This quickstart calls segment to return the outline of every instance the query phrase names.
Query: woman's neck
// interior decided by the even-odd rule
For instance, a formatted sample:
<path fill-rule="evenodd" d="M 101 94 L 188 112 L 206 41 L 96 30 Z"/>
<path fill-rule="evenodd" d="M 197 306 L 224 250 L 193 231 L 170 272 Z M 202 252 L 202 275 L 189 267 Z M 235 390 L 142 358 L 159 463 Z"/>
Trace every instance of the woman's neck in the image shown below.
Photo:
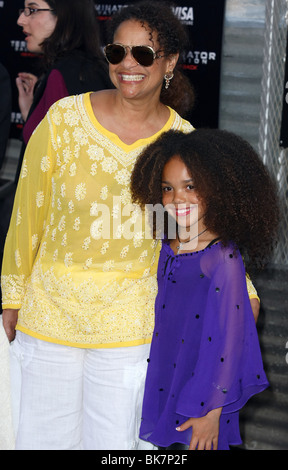
<path fill-rule="evenodd" d="M 168 108 L 160 102 L 158 96 L 152 97 L 150 101 L 146 99 L 131 99 L 123 98 L 119 93 L 115 95 L 115 105 L 114 110 L 116 118 L 121 118 L 121 122 L 134 126 L 136 128 L 144 124 L 145 125 L 150 122 L 158 127 L 160 122 L 161 129 L 164 126 L 168 119 L 170 114 Z"/>
<path fill-rule="evenodd" d="M 170 116 L 170 112 L 168 108 L 160 102 L 155 100 L 155 104 L 142 100 L 131 100 L 121 97 L 117 90 L 105 90 L 107 91 L 95 93 L 91 99 L 92 105 L 96 118 L 105 129 L 115 134 L 125 143 L 129 145 L 140 139 L 148 138 L 160 131 L 164 127 Z"/>

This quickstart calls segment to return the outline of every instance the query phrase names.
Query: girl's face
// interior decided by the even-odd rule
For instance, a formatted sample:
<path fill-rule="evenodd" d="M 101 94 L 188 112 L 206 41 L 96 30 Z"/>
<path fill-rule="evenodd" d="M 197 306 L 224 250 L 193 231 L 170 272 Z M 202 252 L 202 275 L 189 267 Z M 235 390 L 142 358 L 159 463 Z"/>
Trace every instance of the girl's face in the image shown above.
<path fill-rule="evenodd" d="M 165 73 L 173 71 L 177 62 L 178 56 L 162 57 L 164 54 L 155 38 L 153 33 L 151 42 L 151 35 L 148 29 L 139 22 L 134 20 L 129 20 L 122 23 L 117 29 L 114 36 L 113 43 L 117 43 L 126 46 L 149 46 L 153 48 L 155 52 L 159 52 L 160 58 L 156 58 L 151 66 L 146 67 L 138 63 L 133 57 L 130 50 L 126 48 L 127 54 L 120 63 L 115 65 L 109 64 L 110 77 L 114 85 L 120 92 L 123 97 L 127 99 L 150 99 L 155 95 L 159 97 L 161 90 Z"/>
<path fill-rule="evenodd" d="M 37 53 L 41 53 L 42 49 L 41 45 L 45 39 L 47 39 L 53 32 L 55 28 L 57 21 L 57 17 L 50 11 L 35 11 L 29 16 L 25 16 L 25 14 L 21 13 L 18 19 L 17 24 L 23 28 L 23 32 L 26 37 L 27 48 L 30 52 Z M 44 9 L 51 10 L 49 4 L 42 0 L 31 1 L 27 0 L 24 6 L 33 9 L 37 9 L 41 10 Z"/>
<path fill-rule="evenodd" d="M 162 203 L 169 213 L 176 221 L 179 227 L 188 228 L 198 223 L 198 232 L 202 231 L 205 228 L 203 224 L 203 217 L 205 213 L 205 207 L 203 202 L 194 188 L 193 179 L 186 166 L 179 156 L 176 155 L 165 164 L 162 175 Z"/>

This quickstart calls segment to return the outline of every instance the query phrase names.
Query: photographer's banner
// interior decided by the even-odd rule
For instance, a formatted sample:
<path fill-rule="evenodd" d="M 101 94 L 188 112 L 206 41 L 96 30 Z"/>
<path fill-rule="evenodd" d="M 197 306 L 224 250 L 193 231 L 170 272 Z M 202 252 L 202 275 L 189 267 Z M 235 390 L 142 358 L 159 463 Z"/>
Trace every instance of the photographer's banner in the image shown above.
<path fill-rule="evenodd" d="M 180 59 L 180 66 L 185 74 L 189 77 L 195 89 L 196 99 L 195 105 L 188 118 L 195 127 L 218 127 L 219 101 L 223 23 L 225 7 L 225 0 L 175 0 L 174 13 L 187 28 L 190 40 L 190 45 Z M 13 98 L 11 123 L 11 137 L 20 138 L 23 125 L 18 104 L 18 92 L 15 84 L 15 80 L 19 72 L 25 71 L 40 75 L 40 58 L 27 50 L 22 28 L 17 25 L 18 13 L 20 8 L 24 7 L 24 0 L 0 0 L 0 61 L 8 69 L 11 79 Z M 102 45 L 106 44 L 106 23 L 113 14 L 131 2 L 97 3 L 95 0 L 95 8 L 99 22 Z M 157 0 L 153 3 L 157 10 Z"/>

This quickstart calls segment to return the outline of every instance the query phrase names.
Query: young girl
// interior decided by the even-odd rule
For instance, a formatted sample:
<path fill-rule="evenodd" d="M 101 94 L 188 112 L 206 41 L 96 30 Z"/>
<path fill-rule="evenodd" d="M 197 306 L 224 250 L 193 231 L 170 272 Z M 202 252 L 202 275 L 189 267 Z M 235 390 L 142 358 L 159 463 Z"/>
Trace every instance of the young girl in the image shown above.
<path fill-rule="evenodd" d="M 172 131 L 147 148 L 137 161 L 131 180 L 132 199 L 142 207 L 162 203 L 168 214 L 175 218 L 177 230 L 174 239 L 168 239 L 168 223 L 165 228 L 158 269 L 158 294 L 155 306 L 156 314 L 154 331 L 148 367 L 140 433 L 141 438 L 161 447 L 167 447 L 174 443 L 186 444 L 192 450 L 214 449 L 228 450 L 231 445 L 239 445 L 241 441 L 239 430 L 239 411 L 251 396 L 264 390 L 269 386 L 263 367 L 255 323 L 247 291 L 244 263 L 263 263 L 271 252 L 277 228 L 278 212 L 276 190 L 263 164 L 249 144 L 227 131 L 201 129 L 188 134 Z"/>

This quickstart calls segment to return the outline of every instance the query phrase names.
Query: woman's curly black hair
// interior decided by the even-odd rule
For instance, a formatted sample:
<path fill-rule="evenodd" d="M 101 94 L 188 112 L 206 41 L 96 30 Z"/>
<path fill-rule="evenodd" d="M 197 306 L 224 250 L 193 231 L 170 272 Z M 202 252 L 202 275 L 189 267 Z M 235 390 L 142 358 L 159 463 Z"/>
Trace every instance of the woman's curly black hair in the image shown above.
<path fill-rule="evenodd" d="M 164 52 L 166 56 L 172 55 L 177 53 L 181 54 L 189 42 L 189 37 L 185 28 L 173 12 L 174 3 L 143 0 L 124 7 L 112 16 L 111 20 L 107 21 L 107 30 L 108 42 L 113 42 L 114 35 L 118 28 L 123 22 L 133 20 L 137 21 L 150 30 L 150 36 L 152 42 L 152 35 L 156 34 L 157 40 L 161 48 Z M 161 95 L 161 102 L 171 107 L 183 117 L 193 108 L 195 99 L 194 90 L 188 78 L 178 68 L 174 72 L 174 77 L 170 84 L 169 88 L 166 90 L 163 83 Z"/>
<path fill-rule="evenodd" d="M 209 230 L 218 235 L 224 245 L 231 241 L 235 243 L 244 257 L 247 265 L 254 264 L 258 267 L 266 262 L 271 254 L 277 235 L 279 219 L 279 209 L 277 188 L 264 164 L 251 145 L 240 137 L 227 131 L 212 129 L 199 129 L 187 134 L 177 131 L 170 131 L 164 134 L 155 142 L 146 148 L 136 162 L 131 178 L 131 190 L 133 202 L 139 204 L 143 209 L 146 204 L 156 205 L 162 202 L 162 194 L 161 179 L 164 166 L 173 156 L 179 156 L 186 166 L 193 179 L 193 183 L 198 194 L 203 200 L 207 207 L 204 219 L 204 224 Z"/>

